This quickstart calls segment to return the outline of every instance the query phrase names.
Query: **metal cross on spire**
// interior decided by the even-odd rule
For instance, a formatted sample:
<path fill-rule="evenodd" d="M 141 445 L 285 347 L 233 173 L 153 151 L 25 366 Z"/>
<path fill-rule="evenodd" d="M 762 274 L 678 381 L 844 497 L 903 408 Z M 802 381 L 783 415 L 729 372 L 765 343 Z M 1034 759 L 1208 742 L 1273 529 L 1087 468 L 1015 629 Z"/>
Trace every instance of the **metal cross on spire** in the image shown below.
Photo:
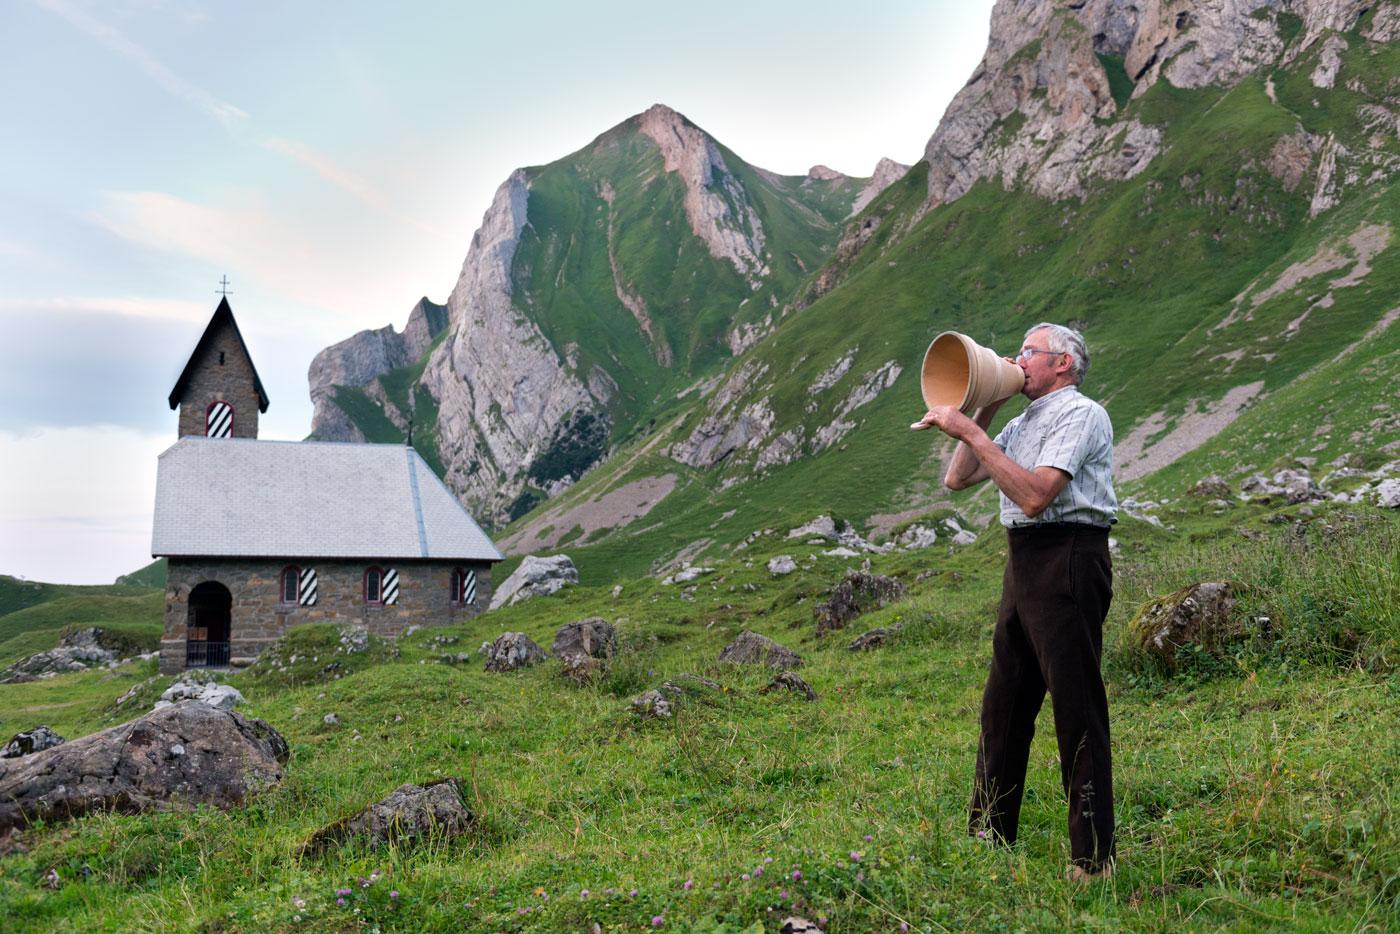
<path fill-rule="evenodd" d="M 226 297 L 229 292 L 227 288 L 228 282 L 226 275 L 224 275 L 220 281 L 221 289 L 216 291 L 220 294 Z"/>

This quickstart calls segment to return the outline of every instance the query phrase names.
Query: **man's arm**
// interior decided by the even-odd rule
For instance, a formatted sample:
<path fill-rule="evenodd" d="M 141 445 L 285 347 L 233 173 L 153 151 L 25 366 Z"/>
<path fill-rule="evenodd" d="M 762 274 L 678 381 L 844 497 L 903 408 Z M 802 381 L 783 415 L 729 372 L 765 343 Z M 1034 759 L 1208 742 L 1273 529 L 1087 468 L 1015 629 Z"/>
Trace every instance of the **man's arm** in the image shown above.
<path fill-rule="evenodd" d="M 985 430 L 995 409 L 988 415 L 985 408 L 975 413 L 976 418 L 969 418 L 952 406 L 932 409 L 923 420 L 960 441 L 944 480 L 945 487 L 955 490 L 967 488 L 988 478 L 1029 517 L 1033 518 L 1045 510 L 1063 490 L 1071 478 L 1070 474 L 1056 467 L 1043 466 L 1030 470 L 1017 464 L 996 446 Z"/>

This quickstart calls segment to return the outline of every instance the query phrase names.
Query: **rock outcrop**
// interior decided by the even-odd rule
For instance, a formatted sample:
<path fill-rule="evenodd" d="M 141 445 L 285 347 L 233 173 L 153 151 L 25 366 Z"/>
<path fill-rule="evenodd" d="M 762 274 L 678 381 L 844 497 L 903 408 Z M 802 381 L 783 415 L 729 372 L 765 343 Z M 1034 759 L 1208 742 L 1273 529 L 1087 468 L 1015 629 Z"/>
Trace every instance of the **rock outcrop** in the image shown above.
<path fill-rule="evenodd" d="M 722 663 L 745 664 L 762 664 L 773 668 L 788 669 L 797 667 L 803 664 L 803 658 L 796 652 L 768 637 L 745 629 L 737 638 L 722 650 L 716 661 Z"/>
<path fill-rule="evenodd" d="M 928 207 L 957 200 L 980 179 L 999 179 L 1007 189 L 1022 184 L 1043 197 L 1056 200 L 1082 196 L 1093 178 L 1116 180 L 1134 177 L 1162 150 L 1161 129 L 1134 121 L 1114 120 L 1119 108 L 1106 66 L 1124 70 L 1117 80 L 1135 97 L 1162 79 L 1181 89 L 1231 84 L 1287 56 L 1278 17 L 1280 4 L 1265 0 L 1199 0 L 1170 4 L 1152 0 L 1091 0 L 1066 6 L 1058 3 L 999 0 L 993 9 L 988 49 L 965 88 L 954 97 L 923 155 L 929 164 Z M 1291 57 L 1310 47 L 1326 30 L 1349 31 L 1370 4 L 1354 0 L 1296 0 L 1285 7 L 1304 19 L 1304 36 L 1288 48 Z M 1328 87 L 1337 77 L 1336 38 L 1318 66 L 1314 81 Z M 1378 18 L 1370 28 L 1390 33 L 1389 18 L 1383 27 Z"/>
<path fill-rule="evenodd" d="M 130 813 L 166 805 L 230 807 L 279 782 L 289 753 L 285 740 L 264 721 L 191 701 L 148 714 L 128 723 L 19 759 L 0 759 L 0 831 L 39 819 L 50 821 L 75 817 L 96 809 Z"/>
<path fill-rule="evenodd" d="M 401 785 L 386 797 L 356 813 L 317 831 L 301 847 L 303 855 L 316 853 L 363 838 L 371 846 L 394 844 L 400 846 L 424 841 L 450 839 L 474 829 L 477 822 L 463 800 L 459 779 L 447 778 L 421 785 L 408 783 Z"/>
<path fill-rule="evenodd" d="M 546 655 L 538 644 L 522 633 L 516 632 L 506 632 L 497 637 L 487 650 L 484 671 L 489 672 L 508 672 L 533 666 L 543 661 Z"/>
<path fill-rule="evenodd" d="M 490 609 L 513 605 L 531 597 L 546 596 L 578 581 L 578 572 L 568 555 L 560 554 L 548 557 L 526 556 L 517 568 L 493 593 Z"/>
<path fill-rule="evenodd" d="M 46 725 L 41 725 L 28 730 L 16 733 L 0 751 L 0 758 L 17 758 L 39 752 L 62 745 L 67 741 Z"/>
<path fill-rule="evenodd" d="M 365 330 L 320 351 L 313 359 L 308 372 L 310 395 L 314 407 L 311 436 L 320 440 L 365 440 L 346 438 L 347 433 L 357 433 L 342 410 L 332 402 L 336 386 L 364 387 L 388 371 L 416 362 L 448 325 L 448 309 L 423 297 L 412 309 L 403 332 L 397 332 L 391 324 L 379 330 Z"/>
<path fill-rule="evenodd" d="M 1139 651 L 1159 661 L 1170 671 L 1176 671 L 1178 653 L 1184 646 L 1193 645 L 1211 653 L 1246 632 L 1245 621 L 1236 613 L 1238 585 L 1228 582 L 1206 582 L 1189 586 L 1169 595 L 1152 600 L 1142 606 L 1128 625 L 1128 630 Z"/>
<path fill-rule="evenodd" d="M 905 597 L 908 592 L 907 586 L 897 580 L 863 570 L 849 571 L 838 585 L 833 588 L 829 600 L 814 606 L 813 611 L 818 633 L 842 629 L 850 622 L 864 613 Z"/>

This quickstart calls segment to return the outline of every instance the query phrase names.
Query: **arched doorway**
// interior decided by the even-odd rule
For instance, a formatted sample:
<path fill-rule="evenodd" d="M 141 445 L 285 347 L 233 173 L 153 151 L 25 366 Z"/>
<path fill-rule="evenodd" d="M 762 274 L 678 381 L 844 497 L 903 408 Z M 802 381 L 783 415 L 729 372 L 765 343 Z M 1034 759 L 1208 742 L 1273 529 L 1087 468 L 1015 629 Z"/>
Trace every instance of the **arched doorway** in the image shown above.
<path fill-rule="evenodd" d="M 217 582 L 210 581 L 196 585 L 188 597 L 187 642 L 186 667 L 228 667 L 230 656 L 231 594 L 227 587 Z"/>

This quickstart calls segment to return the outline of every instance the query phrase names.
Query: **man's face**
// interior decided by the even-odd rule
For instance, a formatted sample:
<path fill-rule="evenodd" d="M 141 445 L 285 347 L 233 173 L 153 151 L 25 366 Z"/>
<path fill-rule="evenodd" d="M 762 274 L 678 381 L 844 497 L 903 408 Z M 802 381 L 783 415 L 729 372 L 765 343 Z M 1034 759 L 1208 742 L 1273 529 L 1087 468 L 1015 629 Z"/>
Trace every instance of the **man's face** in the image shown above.
<path fill-rule="evenodd" d="M 1026 378 L 1021 392 L 1033 401 L 1058 387 L 1066 354 L 1051 352 L 1048 347 L 1048 331 L 1033 331 L 1026 339 L 1016 359 Z"/>

